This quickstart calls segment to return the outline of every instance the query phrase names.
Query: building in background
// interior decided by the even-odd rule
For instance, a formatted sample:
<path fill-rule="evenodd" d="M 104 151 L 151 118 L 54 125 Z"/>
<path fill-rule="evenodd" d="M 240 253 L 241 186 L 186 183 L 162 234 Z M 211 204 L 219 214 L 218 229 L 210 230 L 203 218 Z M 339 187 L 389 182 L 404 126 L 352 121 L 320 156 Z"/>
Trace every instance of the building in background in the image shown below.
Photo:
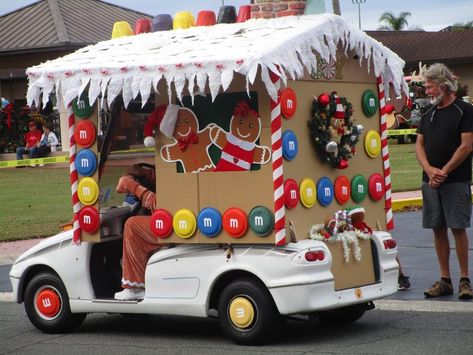
<path fill-rule="evenodd" d="M 0 96 L 17 105 L 26 105 L 27 76 L 25 72 L 27 68 L 65 55 L 85 46 L 110 39 L 114 22 L 119 21 L 127 21 L 133 26 L 137 19 L 144 18 L 153 18 L 149 15 L 97 0 L 41 0 L 4 15 L 0 17 Z M 68 142 L 68 130 L 67 125 L 62 125 L 61 130 L 62 141 Z"/>

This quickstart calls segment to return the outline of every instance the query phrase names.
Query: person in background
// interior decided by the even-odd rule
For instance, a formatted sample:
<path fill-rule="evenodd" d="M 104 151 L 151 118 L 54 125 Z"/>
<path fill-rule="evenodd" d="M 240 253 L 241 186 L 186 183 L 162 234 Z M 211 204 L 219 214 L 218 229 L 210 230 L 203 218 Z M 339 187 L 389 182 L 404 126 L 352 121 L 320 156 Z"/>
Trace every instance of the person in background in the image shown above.
<path fill-rule="evenodd" d="M 458 295 L 460 299 L 473 299 L 473 294 L 469 277 L 468 264 L 469 243 L 466 228 L 470 227 L 471 211 L 472 211 L 471 194 L 473 134 L 473 106 L 461 100 L 456 97 L 457 84 L 453 75 L 445 65 L 437 63 L 430 66 L 423 74 L 425 82 L 426 94 L 431 98 L 431 106 L 427 108 L 422 117 L 417 131 L 416 150 L 417 158 L 423 170 L 422 194 L 423 198 L 423 227 L 433 230 L 435 246 L 440 269 L 440 279 L 424 292 L 425 297 L 435 297 L 454 294 L 449 265 L 450 247 L 447 228 L 451 229 L 455 242 L 456 252 L 460 268 L 460 278 Z"/>
<path fill-rule="evenodd" d="M 59 143 L 58 139 L 54 132 L 51 129 L 51 124 L 47 122 L 43 126 L 44 132 L 41 137 L 40 142 L 37 143 L 35 147 L 31 148 L 31 158 L 37 158 L 44 157 L 52 151 L 56 151 L 56 147 Z"/>
<path fill-rule="evenodd" d="M 405 274 L 401 265 L 400 260 L 398 255 L 396 258 L 396 260 L 399 264 L 398 283 L 398 290 L 403 291 L 407 290 L 409 289 L 411 285 L 409 279 L 410 277 Z"/>
<path fill-rule="evenodd" d="M 27 153 L 30 159 L 33 158 L 34 151 L 32 149 L 36 147 L 40 143 L 41 139 L 42 133 L 38 128 L 36 123 L 31 120 L 28 124 L 28 132 L 26 133 L 24 138 L 25 146 L 21 146 L 17 147 L 16 152 L 17 160 L 23 160 L 23 154 Z"/>

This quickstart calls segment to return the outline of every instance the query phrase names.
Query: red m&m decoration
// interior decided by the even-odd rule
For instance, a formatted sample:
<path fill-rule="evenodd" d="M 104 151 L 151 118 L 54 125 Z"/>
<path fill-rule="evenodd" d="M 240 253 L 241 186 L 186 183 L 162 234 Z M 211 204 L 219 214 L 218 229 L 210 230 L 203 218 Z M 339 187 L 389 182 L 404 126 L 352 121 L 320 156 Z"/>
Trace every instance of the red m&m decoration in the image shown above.
<path fill-rule="evenodd" d="M 370 196 L 373 200 L 377 201 L 382 199 L 385 193 L 385 189 L 384 185 L 383 178 L 379 173 L 375 173 L 370 176 L 370 177 L 368 181 L 368 191 Z"/>
<path fill-rule="evenodd" d="M 350 199 L 351 191 L 350 181 L 347 176 L 343 175 L 339 175 L 335 180 L 334 185 L 335 194 L 335 198 L 338 203 L 342 205 L 346 203 Z"/>
<path fill-rule="evenodd" d="M 235 238 L 239 238 L 243 236 L 246 232 L 248 227 L 248 220 L 245 212 L 238 208 L 228 208 L 224 213 L 222 218 L 223 224 L 223 228 L 231 237 Z"/>
<path fill-rule="evenodd" d="M 153 233 L 159 238 L 163 239 L 169 237 L 173 230 L 173 218 L 171 214 L 167 211 L 163 209 L 157 209 L 152 215 L 150 221 L 150 226 Z"/>
<path fill-rule="evenodd" d="M 100 224 L 100 218 L 99 213 L 95 207 L 88 206 L 81 209 L 79 213 L 79 223 L 81 230 L 91 234 L 95 233 L 98 229 Z"/>
<path fill-rule="evenodd" d="M 91 121 L 87 120 L 81 120 L 76 126 L 74 132 L 74 137 L 77 144 L 83 147 L 87 148 L 91 146 L 95 142 L 96 136 L 96 129 L 94 125 Z"/>
<path fill-rule="evenodd" d="M 285 206 L 289 209 L 296 207 L 299 201 L 299 187 L 297 183 L 294 179 L 287 179 L 284 183 L 284 188 Z"/>
<path fill-rule="evenodd" d="M 292 117 L 295 113 L 297 108 L 297 102 L 296 93 L 290 88 L 286 88 L 282 90 L 280 98 L 281 104 L 281 110 L 284 117 L 288 119 Z"/>
<path fill-rule="evenodd" d="M 37 296 L 35 305 L 37 309 L 43 316 L 51 318 L 55 317 L 60 312 L 61 308 L 61 301 L 60 297 L 57 292 L 57 291 L 49 287 L 42 288 Z"/>

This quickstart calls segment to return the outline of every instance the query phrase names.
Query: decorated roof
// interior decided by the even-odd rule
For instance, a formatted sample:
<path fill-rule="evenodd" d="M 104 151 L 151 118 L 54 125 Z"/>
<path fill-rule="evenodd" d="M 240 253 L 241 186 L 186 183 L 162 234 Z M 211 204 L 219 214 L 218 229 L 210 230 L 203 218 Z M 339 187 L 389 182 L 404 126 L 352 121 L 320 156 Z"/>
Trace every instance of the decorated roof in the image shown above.
<path fill-rule="evenodd" d="M 191 95 L 204 92 L 207 84 L 213 99 L 221 90 L 226 91 L 237 72 L 247 78 L 247 90 L 259 74 L 273 100 L 277 95 L 276 87 L 270 79 L 270 71 L 279 72 L 282 80 L 302 78 L 305 69 L 310 72 L 317 67 L 317 54 L 327 62 L 335 58 L 338 44 L 346 52 L 351 51 L 357 54 L 361 63 L 364 59 L 368 61 L 368 70 L 373 70 L 376 76 L 382 75 L 385 80 L 392 82 L 396 90 L 406 90 L 403 75 L 404 61 L 392 51 L 360 30 L 350 25 L 340 16 L 330 14 L 284 17 L 273 19 L 253 19 L 246 22 L 233 24 L 221 24 L 209 27 L 194 27 L 190 29 L 150 33 L 114 39 L 80 49 L 73 53 L 28 69 L 29 86 L 27 96 L 28 102 L 39 104 L 41 96 L 45 101 L 54 88 L 67 105 L 88 87 L 89 102 L 94 102 L 101 92 L 109 104 L 121 93 L 126 105 L 140 94 L 144 104 L 154 88 L 155 92 L 161 79 L 166 82 L 169 93 L 173 90 L 180 99 L 185 87 Z"/>

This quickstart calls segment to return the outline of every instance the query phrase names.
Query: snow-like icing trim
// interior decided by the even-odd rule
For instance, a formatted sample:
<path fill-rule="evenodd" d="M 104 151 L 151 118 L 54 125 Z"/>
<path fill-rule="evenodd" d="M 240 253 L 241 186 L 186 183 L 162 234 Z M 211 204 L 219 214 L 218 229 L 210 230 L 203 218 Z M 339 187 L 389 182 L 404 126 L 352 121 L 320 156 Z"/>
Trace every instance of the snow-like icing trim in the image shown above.
<path fill-rule="evenodd" d="M 29 86 L 27 94 L 28 104 L 45 102 L 56 87 L 56 92 L 66 105 L 81 94 L 84 89 L 89 86 L 88 94 L 90 102 L 94 102 L 101 92 L 103 98 L 106 92 L 108 105 L 121 93 L 126 107 L 140 93 L 144 106 L 153 89 L 156 93 L 160 80 L 165 80 L 170 98 L 173 89 L 180 100 L 185 88 L 192 96 L 204 92 L 208 84 L 213 100 L 221 90 L 225 91 L 232 81 L 235 73 L 245 75 L 247 82 L 247 91 L 254 82 L 259 71 L 268 93 L 274 100 L 278 92 L 268 72 L 280 72 L 282 81 L 286 84 L 288 77 L 294 79 L 301 78 L 306 70 L 310 72 L 317 67 L 316 52 L 326 61 L 336 57 L 337 46 L 341 45 L 346 55 L 351 50 L 358 56 L 361 64 L 362 60 L 368 60 L 368 71 L 372 60 L 375 76 L 383 76 L 385 82 L 391 82 L 398 93 L 407 89 L 403 76 L 404 61 L 393 52 L 360 30 L 345 22 L 342 17 L 330 14 L 251 20 L 243 23 L 223 24 L 207 27 L 196 27 L 184 30 L 149 33 L 106 41 L 80 49 L 73 53 L 28 69 Z"/>
<path fill-rule="evenodd" d="M 123 278 L 122 277 L 121 284 L 124 285 L 129 286 L 135 288 L 145 288 L 145 284 L 143 283 L 130 281 Z"/>

